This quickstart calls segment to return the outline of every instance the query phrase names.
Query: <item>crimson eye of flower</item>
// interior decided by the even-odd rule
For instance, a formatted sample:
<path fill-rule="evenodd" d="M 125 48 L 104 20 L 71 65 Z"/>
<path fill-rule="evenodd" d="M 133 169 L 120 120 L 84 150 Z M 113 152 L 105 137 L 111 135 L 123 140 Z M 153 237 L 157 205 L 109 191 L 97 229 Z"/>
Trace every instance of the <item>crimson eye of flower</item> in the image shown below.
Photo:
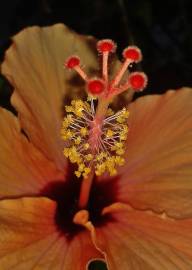
<path fill-rule="evenodd" d="M 75 176 L 74 172 L 75 166 L 68 162 L 67 170 L 66 181 L 64 182 L 60 180 L 52 182 L 46 185 L 40 192 L 41 196 L 47 197 L 56 202 L 57 206 L 55 214 L 55 222 L 57 229 L 60 233 L 65 235 L 66 239 L 70 242 L 78 233 L 85 229 L 81 226 L 73 223 L 73 219 L 74 215 L 79 211 L 78 200 L 81 185 L 81 181 Z M 112 215 L 102 215 L 103 208 L 113 203 L 117 200 L 116 197 L 117 185 L 119 178 L 116 176 L 111 179 L 109 187 L 107 182 L 99 182 L 95 181 L 93 187 L 91 188 L 88 208 L 90 217 L 90 219 L 95 226 L 103 226 L 107 222 L 112 220 Z"/>
<path fill-rule="evenodd" d="M 141 61 L 142 59 L 142 54 L 139 48 L 135 46 L 128 46 L 128 47 L 124 49 L 123 53 L 123 57 L 126 59 L 129 59 L 137 63 Z"/>
<path fill-rule="evenodd" d="M 93 94 L 91 95 L 96 95 L 100 94 L 104 91 L 105 85 L 103 80 L 99 79 L 92 79 L 87 82 L 87 87 L 88 93 Z"/>
<path fill-rule="evenodd" d="M 133 72 L 129 77 L 129 83 L 131 88 L 136 91 L 140 91 L 144 89 L 142 88 L 145 88 L 147 83 L 147 78 L 145 74 L 146 73 L 140 72 Z"/>
<path fill-rule="evenodd" d="M 114 42 L 112 40 L 108 39 L 104 39 L 97 42 L 97 49 L 100 53 L 109 52 L 114 52 L 116 50 L 116 46 Z"/>
<path fill-rule="evenodd" d="M 69 57 L 65 63 L 65 66 L 70 69 L 72 69 L 77 66 L 79 66 L 80 62 L 80 58 L 77 56 L 72 56 L 70 57 Z"/>

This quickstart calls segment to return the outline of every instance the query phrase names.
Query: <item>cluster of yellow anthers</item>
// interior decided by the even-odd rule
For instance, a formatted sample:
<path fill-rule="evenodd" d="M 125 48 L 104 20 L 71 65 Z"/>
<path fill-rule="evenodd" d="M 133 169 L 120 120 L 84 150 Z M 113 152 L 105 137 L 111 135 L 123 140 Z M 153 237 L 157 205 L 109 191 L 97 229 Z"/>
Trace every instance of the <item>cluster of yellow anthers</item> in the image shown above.
<path fill-rule="evenodd" d="M 69 146 L 64 148 L 64 155 L 73 163 L 78 163 L 78 169 L 75 173 L 77 177 L 81 176 L 86 177 L 90 172 L 90 168 L 94 168 L 96 175 L 100 175 L 107 171 L 112 175 L 116 174 L 116 165 L 123 165 L 124 161 L 122 157 L 124 153 L 124 141 L 126 140 L 128 129 L 126 122 L 128 116 L 128 112 L 125 108 L 115 114 L 111 109 L 107 109 L 107 117 L 103 120 L 103 124 L 101 129 L 100 136 L 97 135 L 92 124 L 95 118 L 95 108 L 94 101 L 92 98 L 89 102 L 84 102 L 81 100 L 73 100 L 70 106 L 65 107 L 67 114 L 63 121 L 61 132 L 61 135 L 63 139 L 69 142 Z"/>
<path fill-rule="evenodd" d="M 102 56 L 102 78 L 89 78 L 80 65 L 80 58 L 77 56 L 72 56 L 66 60 L 65 66 L 69 69 L 74 69 L 86 83 L 86 88 L 88 95 L 87 101 L 77 100 L 72 100 L 71 105 L 65 107 L 67 113 L 62 124 L 61 135 L 67 146 L 63 150 L 64 155 L 73 163 L 77 163 L 78 169 L 75 173 L 77 177 L 83 176 L 85 179 L 93 169 L 97 176 L 107 172 L 111 175 L 115 175 L 117 171 L 116 169 L 117 165 L 123 165 L 124 161 L 123 155 L 125 150 L 124 143 L 127 137 L 128 128 L 127 124 L 128 112 L 126 107 L 116 113 L 108 107 L 114 97 L 128 89 L 139 91 L 143 90 L 147 82 L 147 76 L 142 72 L 134 72 L 129 74 L 127 80 L 122 81 L 123 76 L 128 67 L 134 62 L 139 62 L 142 58 L 141 51 L 135 46 L 130 46 L 123 50 L 123 55 L 124 61 L 114 78 L 109 79 L 108 68 L 108 59 L 109 53 L 113 53 L 116 48 L 116 44 L 110 40 L 102 40 L 97 43 L 97 50 Z"/>

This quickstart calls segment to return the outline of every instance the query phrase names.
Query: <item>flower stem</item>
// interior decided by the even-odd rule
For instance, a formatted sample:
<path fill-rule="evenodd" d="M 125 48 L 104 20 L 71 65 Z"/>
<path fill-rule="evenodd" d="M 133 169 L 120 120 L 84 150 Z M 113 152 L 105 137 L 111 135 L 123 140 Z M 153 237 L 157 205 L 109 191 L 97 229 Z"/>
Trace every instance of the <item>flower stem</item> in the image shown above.
<path fill-rule="evenodd" d="M 79 200 L 78 205 L 80 209 L 83 209 L 87 207 L 88 202 L 91 188 L 94 176 L 94 170 L 92 169 L 88 176 L 83 179 L 82 182 L 80 192 Z"/>

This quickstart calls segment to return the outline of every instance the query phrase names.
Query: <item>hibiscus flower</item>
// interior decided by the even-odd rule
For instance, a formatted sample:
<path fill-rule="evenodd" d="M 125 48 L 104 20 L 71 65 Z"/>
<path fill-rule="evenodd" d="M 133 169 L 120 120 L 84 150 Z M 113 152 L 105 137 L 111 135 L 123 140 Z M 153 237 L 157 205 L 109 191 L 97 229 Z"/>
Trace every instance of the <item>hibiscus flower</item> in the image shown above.
<path fill-rule="evenodd" d="M 101 49 L 104 64 L 102 80 L 98 78 L 98 67 L 97 54 L 94 38 L 77 35 L 61 24 L 48 27 L 29 27 L 13 37 L 13 43 L 6 53 L 5 60 L 2 65 L 2 72 L 14 87 L 11 101 L 18 113 L 18 117 L 1 107 L 0 112 L 0 270 L 48 269 L 59 270 L 85 270 L 90 261 L 96 258 L 106 261 L 109 270 L 140 270 L 192 270 L 192 264 L 192 105 L 192 89 L 184 88 L 176 91 L 170 90 L 163 95 L 154 95 L 142 97 L 129 104 L 133 91 L 129 90 L 125 95 L 114 102 L 114 111 L 120 111 L 118 116 L 102 104 L 99 116 L 103 115 L 103 107 L 108 118 L 98 118 L 105 122 L 105 133 L 102 138 L 108 143 L 120 125 L 118 140 L 109 148 L 102 150 L 101 146 L 94 147 L 100 134 L 96 126 L 91 136 L 86 137 L 88 118 L 85 113 L 93 117 L 96 104 L 95 97 L 102 101 L 105 84 L 108 79 L 107 67 L 108 63 L 108 52 L 112 50 L 108 40 Z M 112 76 L 117 71 L 113 86 L 117 86 L 123 67 L 128 66 L 131 59 L 140 60 L 140 51 L 133 46 L 131 56 L 129 51 L 124 51 L 125 61 L 123 65 L 113 59 Z M 131 87 L 136 90 L 145 87 L 146 77 L 141 73 L 135 73 L 120 87 L 113 87 L 115 95 Z M 82 78 L 78 77 L 75 72 L 62 67 L 64 60 L 68 68 L 76 69 Z M 81 133 L 73 128 L 83 118 Z M 91 98 L 86 102 L 84 78 Z M 95 78 L 88 80 L 86 74 L 95 74 Z M 80 59 L 85 66 L 85 73 L 80 64 Z M 87 139 L 91 152 L 86 148 Z M 123 144 L 118 145 L 120 136 Z M 128 134 L 126 130 L 127 121 L 129 128 Z M 83 150 L 79 148 L 79 144 L 84 146 Z M 105 158 L 107 150 L 110 155 Z M 92 135 L 95 141 L 90 141 Z"/>

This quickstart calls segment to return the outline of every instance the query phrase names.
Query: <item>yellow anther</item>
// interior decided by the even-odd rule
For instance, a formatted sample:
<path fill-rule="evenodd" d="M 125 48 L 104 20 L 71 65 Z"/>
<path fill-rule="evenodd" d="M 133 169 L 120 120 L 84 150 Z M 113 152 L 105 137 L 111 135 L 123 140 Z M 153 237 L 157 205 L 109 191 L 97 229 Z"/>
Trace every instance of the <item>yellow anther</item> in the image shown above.
<path fill-rule="evenodd" d="M 73 118 L 72 114 L 68 114 L 66 117 L 66 118 L 69 122 L 70 123 L 71 123 L 73 122 Z"/>
<path fill-rule="evenodd" d="M 69 157 L 69 148 L 64 148 L 63 153 L 65 156 L 65 157 Z"/>
<path fill-rule="evenodd" d="M 87 177 L 88 175 L 91 171 L 92 170 L 88 167 L 85 167 L 84 170 L 83 177 Z"/>
<path fill-rule="evenodd" d="M 114 168 L 110 168 L 109 172 L 110 176 L 113 176 L 117 174 L 117 170 L 113 167 Z"/>
<path fill-rule="evenodd" d="M 123 143 L 122 142 L 118 142 L 117 144 L 116 142 L 116 147 L 118 148 L 122 148 L 123 147 Z"/>
<path fill-rule="evenodd" d="M 67 140 L 71 138 L 73 135 L 73 134 L 70 130 L 66 129 L 67 130 L 64 129 L 62 130 L 61 131 L 61 135 L 63 139 L 63 140 Z"/>
<path fill-rule="evenodd" d="M 114 131 L 113 131 L 110 129 L 108 129 L 106 133 L 107 138 L 108 137 L 112 137 L 114 135 Z"/>
<path fill-rule="evenodd" d="M 101 164 L 97 164 L 96 167 L 96 175 L 98 175 L 98 176 L 103 174 L 105 172 L 106 168 L 106 162 L 105 162 Z"/>
<path fill-rule="evenodd" d="M 120 137 L 120 139 L 121 141 L 126 140 L 128 131 L 128 127 L 126 125 L 122 125 L 122 130 L 121 130 L 119 135 Z"/>
<path fill-rule="evenodd" d="M 129 112 L 124 108 L 121 112 L 121 113 L 117 118 L 117 122 L 120 123 L 124 123 L 127 119 L 129 115 Z"/>
<path fill-rule="evenodd" d="M 81 142 L 81 137 L 79 136 L 74 140 L 75 144 L 79 145 Z"/>
<path fill-rule="evenodd" d="M 120 136 L 120 140 L 123 141 L 127 140 L 126 139 L 126 136 L 121 134 Z"/>
<path fill-rule="evenodd" d="M 79 172 L 83 172 L 83 171 L 85 167 L 85 165 L 83 163 L 79 165 L 78 170 Z"/>
<path fill-rule="evenodd" d="M 86 155 L 85 157 L 87 161 L 91 161 L 93 159 L 93 155 L 91 154 Z"/>
<path fill-rule="evenodd" d="M 126 119 L 120 115 L 120 116 L 117 117 L 117 122 L 120 123 L 124 123 Z"/>
<path fill-rule="evenodd" d="M 96 157 L 97 162 L 98 161 L 101 161 L 102 159 L 107 157 L 107 154 L 104 152 L 100 152 Z"/>
<path fill-rule="evenodd" d="M 81 176 L 81 172 L 77 171 L 75 171 L 75 175 L 79 178 Z"/>
<path fill-rule="evenodd" d="M 110 148 L 112 149 L 110 150 L 114 151 L 119 150 L 117 149 L 123 148 L 123 143 L 122 142 L 118 142 Z"/>
<path fill-rule="evenodd" d="M 83 150 L 88 150 L 90 146 L 89 145 L 88 143 L 85 143 L 83 147 L 85 149 Z"/>
<path fill-rule="evenodd" d="M 118 148 L 120 149 L 116 150 L 116 153 L 119 155 L 123 155 L 125 151 L 123 148 Z"/>
<path fill-rule="evenodd" d="M 74 110 L 72 106 L 65 106 L 66 113 L 67 112 L 73 112 Z"/>
<path fill-rule="evenodd" d="M 82 117 L 83 115 L 82 110 L 84 109 L 82 108 L 76 108 L 75 112 L 74 112 L 77 116 Z"/>
<path fill-rule="evenodd" d="M 88 129 L 86 127 L 82 127 L 80 130 L 80 132 L 83 137 L 87 135 L 88 135 Z"/>
<path fill-rule="evenodd" d="M 84 172 L 88 174 L 89 173 L 91 172 L 91 169 L 87 167 L 84 169 Z"/>
<path fill-rule="evenodd" d="M 123 132 L 126 133 L 128 132 L 128 126 L 124 124 L 123 126 L 122 124 Z"/>
<path fill-rule="evenodd" d="M 80 100 L 72 100 L 71 104 L 75 107 L 83 107 L 84 106 L 84 102 L 83 101 L 79 99 Z"/>
<path fill-rule="evenodd" d="M 78 152 L 77 153 L 77 148 L 74 146 L 70 147 L 72 148 L 68 148 L 69 150 L 69 158 L 72 163 L 79 163 L 77 164 L 81 163 L 82 160 Z"/>
<path fill-rule="evenodd" d="M 125 161 L 124 158 L 120 157 L 121 156 L 116 156 L 115 159 L 116 164 L 121 166 L 122 165 L 123 165 Z"/>
<path fill-rule="evenodd" d="M 70 124 L 70 123 L 66 117 L 63 121 L 62 126 L 62 128 L 67 128 Z"/>
<path fill-rule="evenodd" d="M 124 108 L 122 111 L 122 115 L 124 118 L 128 118 L 129 116 L 129 111 Z"/>
<path fill-rule="evenodd" d="M 72 106 L 65 106 L 66 112 L 72 112 L 76 115 L 80 117 L 84 116 L 83 115 L 83 112 L 82 114 L 84 104 L 83 101 L 79 100 L 72 100 L 71 105 Z"/>

